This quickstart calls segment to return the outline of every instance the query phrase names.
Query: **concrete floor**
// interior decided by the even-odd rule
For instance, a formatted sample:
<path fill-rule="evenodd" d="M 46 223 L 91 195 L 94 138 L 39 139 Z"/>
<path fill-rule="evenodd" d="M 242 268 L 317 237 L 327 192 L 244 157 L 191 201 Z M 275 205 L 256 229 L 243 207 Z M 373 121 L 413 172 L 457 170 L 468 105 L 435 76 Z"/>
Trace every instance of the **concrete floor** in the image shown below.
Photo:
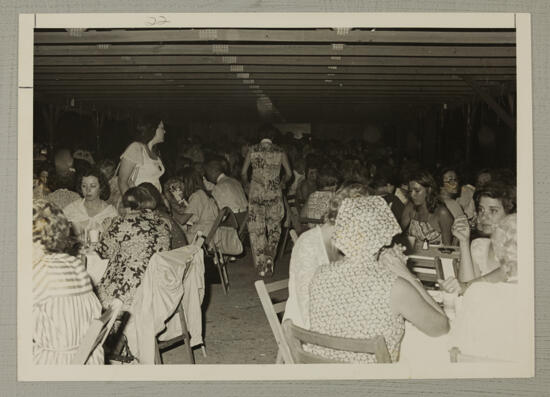
<path fill-rule="evenodd" d="M 194 348 L 195 359 L 197 364 L 270 364 L 275 362 L 277 351 L 276 343 L 255 290 L 254 283 L 258 278 L 253 266 L 249 247 L 246 247 L 246 255 L 234 262 L 228 264 L 229 279 L 231 284 L 227 297 L 223 292 L 217 273 L 214 267 L 206 263 L 206 291 L 203 306 L 203 336 L 208 357 L 204 357 L 199 347 Z M 189 364 L 184 344 L 167 351 L 162 353 L 163 363 L 168 364 Z M 266 282 L 274 281 L 288 277 L 288 266 L 290 253 L 286 252 L 280 261 L 276 264 L 273 277 L 266 279 Z"/>

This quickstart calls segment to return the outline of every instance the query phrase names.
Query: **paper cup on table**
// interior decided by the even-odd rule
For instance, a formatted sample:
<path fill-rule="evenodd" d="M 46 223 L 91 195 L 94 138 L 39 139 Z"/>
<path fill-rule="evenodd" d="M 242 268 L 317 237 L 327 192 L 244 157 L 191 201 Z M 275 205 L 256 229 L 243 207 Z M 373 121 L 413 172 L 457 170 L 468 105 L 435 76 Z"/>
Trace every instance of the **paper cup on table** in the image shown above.
<path fill-rule="evenodd" d="M 97 243 L 99 240 L 99 231 L 94 229 L 92 229 L 88 232 L 90 244 L 91 243 Z"/>

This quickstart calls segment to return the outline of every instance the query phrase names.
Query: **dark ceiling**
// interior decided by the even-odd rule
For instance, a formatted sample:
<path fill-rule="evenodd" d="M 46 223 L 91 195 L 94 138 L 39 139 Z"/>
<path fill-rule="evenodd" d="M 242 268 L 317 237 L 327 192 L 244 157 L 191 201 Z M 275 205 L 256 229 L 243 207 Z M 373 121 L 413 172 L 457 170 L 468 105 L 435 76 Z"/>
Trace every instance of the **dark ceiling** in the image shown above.
<path fill-rule="evenodd" d="M 191 119 L 256 119 L 260 115 L 276 114 L 284 121 L 299 121 L 325 119 L 352 121 L 394 115 L 399 112 L 413 113 L 424 107 L 463 104 L 480 95 L 497 99 L 515 91 L 516 73 L 515 31 L 509 30 L 302 29 L 135 29 L 89 30 L 35 30 L 34 82 L 35 98 L 38 102 L 65 104 L 71 103 L 86 108 L 138 111 L 162 111 L 176 117 Z"/>

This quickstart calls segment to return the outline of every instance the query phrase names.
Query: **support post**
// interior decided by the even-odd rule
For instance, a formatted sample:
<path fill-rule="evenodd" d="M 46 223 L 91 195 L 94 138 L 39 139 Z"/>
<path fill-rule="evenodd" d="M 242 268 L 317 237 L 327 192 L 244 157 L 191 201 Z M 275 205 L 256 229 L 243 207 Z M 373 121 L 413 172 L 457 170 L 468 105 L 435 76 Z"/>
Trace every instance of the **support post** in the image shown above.
<path fill-rule="evenodd" d="M 469 77 L 465 76 L 458 76 L 470 86 L 471 86 L 474 91 L 486 102 L 489 107 L 495 111 L 500 118 L 513 130 L 515 129 L 516 123 L 515 119 L 508 114 L 489 94 L 479 87 L 475 81 Z"/>

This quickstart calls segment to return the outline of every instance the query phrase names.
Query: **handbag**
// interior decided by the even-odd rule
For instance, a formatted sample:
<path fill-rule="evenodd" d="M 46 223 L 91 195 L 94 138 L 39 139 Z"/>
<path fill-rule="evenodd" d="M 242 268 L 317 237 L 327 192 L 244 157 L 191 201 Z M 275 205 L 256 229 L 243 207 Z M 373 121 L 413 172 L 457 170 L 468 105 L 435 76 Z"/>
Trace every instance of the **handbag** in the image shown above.
<path fill-rule="evenodd" d="M 241 254 L 243 251 L 243 247 L 242 243 L 239 238 L 237 230 L 235 228 L 227 226 L 219 226 L 215 233 L 214 237 L 213 242 L 216 248 L 223 254 L 232 256 Z"/>

